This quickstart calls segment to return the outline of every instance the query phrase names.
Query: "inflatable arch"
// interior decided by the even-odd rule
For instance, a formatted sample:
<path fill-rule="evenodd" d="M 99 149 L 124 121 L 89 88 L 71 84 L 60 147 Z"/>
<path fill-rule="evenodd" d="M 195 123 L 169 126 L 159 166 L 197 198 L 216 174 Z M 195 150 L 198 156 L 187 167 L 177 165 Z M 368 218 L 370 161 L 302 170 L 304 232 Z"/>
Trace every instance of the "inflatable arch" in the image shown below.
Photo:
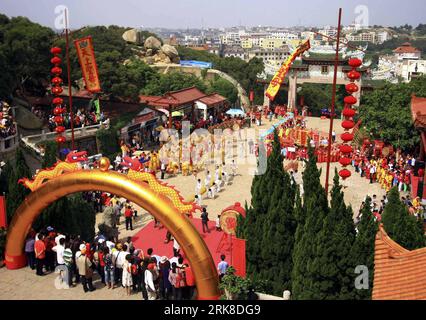
<path fill-rule="evenodd" d="M 123 174 L 111 171 L 97 169 L 92 171 L 80 170 L 62 174 L 45 182 L 28 196 L 17 210 L 10 224 L 7 237 L 5 261 L 8 269 L 16 269 L 24 267 L 26 262 L 23 250 L 26 237 L 34 221 L 41 212 L 52 203 L 64 196 L 78 192 L 97 190 L 111 193 L 127 199 L 137 204 L 152 214 L 167 228 L 176 239 L 185 253 L 193 271 L 199 299 L 218 299 L 220 295 L 218 287 L 218 276 L 213 259 L 208 248 L 198 232 L 187 217 L 176 208 L 170 199 L 155 191 L 146 183 L 133 180 Z"/>

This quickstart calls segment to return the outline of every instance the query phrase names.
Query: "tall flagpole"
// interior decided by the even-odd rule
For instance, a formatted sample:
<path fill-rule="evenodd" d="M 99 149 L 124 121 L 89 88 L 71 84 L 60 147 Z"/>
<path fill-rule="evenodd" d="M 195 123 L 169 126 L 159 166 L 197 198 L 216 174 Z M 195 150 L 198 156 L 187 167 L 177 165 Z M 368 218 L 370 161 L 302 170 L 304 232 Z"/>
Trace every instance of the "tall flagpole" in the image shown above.
<path fill-rule="evenodd" d="M 331 113 L 330 116 L 330 125 L 328 143 L 327 162 L 326 173 L 325 190 L 328 197 L 329 178 L 330 164 L 331 156 L 332 136 L 333 126 L 333 122 L 335 110 L 336 90 L 337 76 L 337 72 L 339 60 L 339 46 L 340 42 L 341 24 L 342 8 L 339 8 L 338 24 L 337 28 L 336 51 L 334 65 L 334 71 L 332 91 Z"/>
<path fill-rule="evenodd" d="M 74 131 L 74 118 L 73 114 L 72 97 L 72 87 L 71 83 L 70 66 L 69 45 L 69 38 L 68 17 L 68 9 L 65 9 L 65 18 L 66 46 L 66 50 L 67 66 L 68 86 L 69 102 L 70 112 L 70 116 L 72 140 L 72 150 L 75 150 Z"/>

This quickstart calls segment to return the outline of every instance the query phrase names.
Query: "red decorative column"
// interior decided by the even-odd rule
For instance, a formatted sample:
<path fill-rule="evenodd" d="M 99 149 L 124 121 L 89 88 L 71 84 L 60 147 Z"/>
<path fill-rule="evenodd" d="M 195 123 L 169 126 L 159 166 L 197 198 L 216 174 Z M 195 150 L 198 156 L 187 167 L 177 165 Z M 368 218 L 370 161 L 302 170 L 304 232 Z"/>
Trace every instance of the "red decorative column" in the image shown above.
<path fill-rule="evenodd" d="M 353 118 L 356 112 L 352 107 L 353 105 L 357 103 L 357 99 L 353 95 L 353 93 L 358 92 L 359 88 L 354 82 L 360 78 L 360 73 L 355 70 L 362 64 L 362 60 L 355 58 L 349 59 L 349 65 L 353 68 L 347 75 L 351 82 L 345 86 L 346 90 L 349 95 L 344 98 L 345 105 L 342 114 L 345 119 L 342 123 L 342 127 L 346 130 L 341 136 L 341 138 L 345 143 L 340 147 L 340 151 L 344 156 L 339 160 L 340 164 L 344 167 L 339 173 L 340 177 L 345 179 L 351 176 L 351 172 L 345 168 L 351 163 L 350 154 L 354 151 L 350 144 L 353 139 L 354 135 L 348 131 L 353 129 L 355 125 Z"/>
<path fill-rule="evenodd" d="M 63 113 L 65 113 L 65 108 L 62 109 L 63 99 L 58 96 L 63 92 L 62 85 L 63 81 L 60 77 L 63 69 L 59 67 L 62 61 L 59 56 L 61 52 L 61 48 L 57 47 L 51 48 L 51 53 L 55 56 L 51 59 L 51 63 L 55 66 L 50 70 L 53 76 L 51 80 L 52 88 L 51 86 L 51 91 L 55 98 L 53 98 L 52 103 L 54 106 L 53 112 L 54 116 L 54 121 L 56 125 L 55 130 L 57 134 L 56 141 L 59 144 L 64 143 L 66 140 L 63 135 L 65 128 L 63 125 L 64 121 L 63 117 Z M 70 120 L 73 121 L 73 119 Z"/>

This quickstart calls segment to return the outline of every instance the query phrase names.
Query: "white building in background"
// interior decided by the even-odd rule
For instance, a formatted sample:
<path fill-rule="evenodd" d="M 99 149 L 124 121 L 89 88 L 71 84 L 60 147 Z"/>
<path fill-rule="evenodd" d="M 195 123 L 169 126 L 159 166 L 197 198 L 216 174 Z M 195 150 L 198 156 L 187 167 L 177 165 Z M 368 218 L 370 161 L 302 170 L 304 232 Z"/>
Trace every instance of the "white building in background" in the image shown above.
<path fill-rule="evenodd" d="M 400 65 L 399 66 L 397 72 L 398 75 L 402 77 L 404 82 L 410 82 L 412 79 L 420 76 L 426 74 L 426 60 L 410 59 L 404 59 Z"/>
<path fill-rule="evenodd" d="M 394 50 L 393 49 L 394 55 L 398 60 L 411 59 L 420 59 L 421 57 L 421 51 L 414 47 L 412 47 L 410 43 L 406 42 L 407 43 L 404 43 L 399 47 Z"/>
<path fill-rule="evenodd" d="M 246 60 L 246 55 L 245 51 L 242 47 L 238 46 L 225 46 L 225 48 L 223 50 L 223 56 L 226 57 L 235 57 L 239 58 L 243 60 Z"/>
<path fill-rule="evenodd" d="M 391 35 L 386 31 L 380 31 L 382 32 L 377 32 L 376 41 L 378 44 L 382 44 L 382 43 L 391 39 Z"/>
<path fill-rule="evenodd" d="M 348 41 L 359 42 L 365 42 L 376 43 L 376 33 L 372 31 L 368 31 L 370 32 L 361 32 L 347 35 L 346 38 Z"/>
<path fill-rule="evenodd" d="M 280 48 L 267 49 L 260 47 L 253 48 L 247 51 L 246 57 L 246 61 L 248 61 L 255 57 L 263 60 L 264 64 L 269 64 L 273 66 L 282 64 L 283 61 L 287 59 L 290 54 L 289 47 L 285 45 Z"/>

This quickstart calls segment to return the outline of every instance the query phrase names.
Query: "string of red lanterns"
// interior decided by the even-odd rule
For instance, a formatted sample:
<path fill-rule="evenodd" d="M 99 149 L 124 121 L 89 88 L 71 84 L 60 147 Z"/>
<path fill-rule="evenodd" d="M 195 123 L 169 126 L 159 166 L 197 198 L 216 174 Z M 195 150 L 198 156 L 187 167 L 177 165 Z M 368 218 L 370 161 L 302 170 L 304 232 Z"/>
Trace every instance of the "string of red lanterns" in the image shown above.
<path fill-rule="evenodd" d="M 55 66 L 50 70 L 53 76 L 51 80 L 51 91 L 55 98 L 53 98 L 52 103 L 54 106 L 53 112 L 54 116 L 54 121 L 56 125 L 55 132 L 57 133 L 56 142 L 59 144 L 65 143 L 66 139 L 63 135 L 65 128 L 63 125 L 64 122 L 63 115 L 65 112 L 65 108 L 62 107 L 63 103 L 63 99 L 58 96 L 63 92 L 62 83 L 63 85 L 63 81 L 60 76 L 62 73 L 62 68 L 59 67 L 62 61 L 59 56 L 62 50 L 58 47 L 54 47 L 49 51 L 55 56 L 51 59 L 51 63 Z"/>
<path fill-rule="evenodd" d="M 359 87 L 354 82 L 359 79 L 361 75 L 356 69 L 362 65 L 362 61 L 357 58 L 351 58 L 348 62 L 352 70 L 347 73 L 347 75 L 351 82 L 344 87 L 349 95 L 344 98 L 345 107 L 342 113 L 345 119 L 342 123 L 342 127 L 346 130 L 341 136 L 341 139 L 345 142 L 340 147 L 340 151 L 343 155 L 339 162 L 343 167 L 343 169 L 339 171 L 339 176 L 345 179 L 351 176 L 351 172 L 345 168 L 352 162 L 348 155 L 354 151 L 350 144 L 354 137 L 354 135 L 349 132 L 355 125 L 353 118 L 356 112 L 351 106 L 357 103 L 357 98 L 352 94 L 359 91 Z"/>

